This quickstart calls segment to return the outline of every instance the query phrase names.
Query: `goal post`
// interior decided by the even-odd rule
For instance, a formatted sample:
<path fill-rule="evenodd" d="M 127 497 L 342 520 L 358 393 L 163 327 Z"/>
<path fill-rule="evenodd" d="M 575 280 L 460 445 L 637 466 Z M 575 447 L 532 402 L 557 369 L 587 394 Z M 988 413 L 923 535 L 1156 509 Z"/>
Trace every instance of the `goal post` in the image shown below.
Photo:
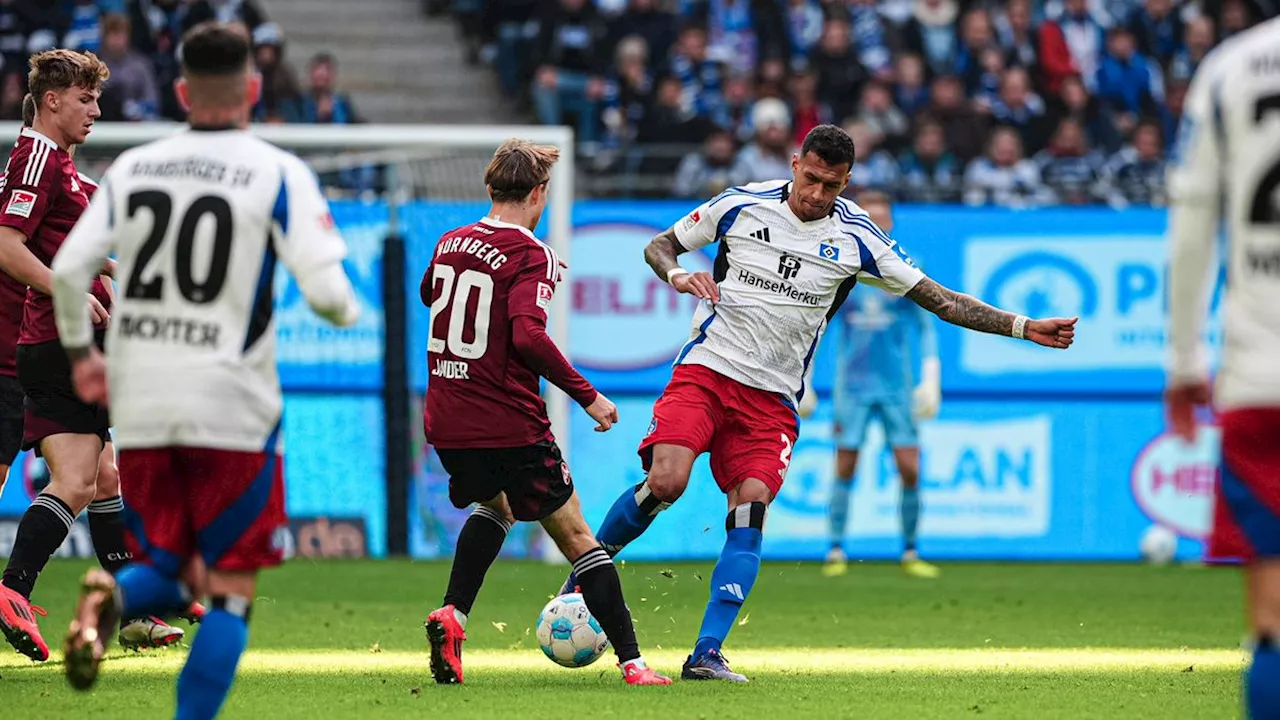
<path fill-rule="evenodd" d="M 453 222 L 450 212 L 470 212 L 475 217 L 458 217 L 451 227 L 478 219 L 487 201 L 481 173 L 491 154 L 506 139 L 517 137 L 561 148 L 561 158 L 552 170 L 549 203 L 539 231 L 563 261 L 569 264 L 576 174 L 573 130 L 557 126 L 487 125 L 464 126 L 419 124 L 307 125 L 253 124 L 250 132 L 307 160 L 319 174 L 374 165 L 380 171 L 380 186 L 372 195 L 385 202 L 386 216 L 381 259 L 393 266 L 409 258 L 404 283 L 383 282 L 383 311 L 403 311 L 401 318 L 384 317 L 382 367 L 395 371 L 386 351 L 391 350 L 411 364 L 419 349 L 409 322 L 417 299 L 409 276 L 422 271 L 405 252 L 406 238 L 425 215 L 410 208 L 415 201 L 463 201 L 464 210 L 447 206 L 433 220 Z M 387 493 L 386 526 L 389 554 L 406 554 L 404 518 L 408 510 L 408 485 L 412 468 L 410 437 L 389 424 L 395 418 L 408 421 L 412 390 L 408 377 L 424 368 L 404 367 L 398 382 L 390 374 L 382 379 L 387 426 L 386 451 Z M 158 122 L 154 123 L 97 123 L 85 144 L 77 149 L 77 166 L 93 177 L 123 150 L 177 133 L 187 126 L 180 123 Z M 566 458 L 571 458 L 570 398 L 547 383 L 545 397 L 554 432 Z M 570 344 L 570 294 L 567 285 L 554 295 L 549 315 L 549 335 L 568 355 Z M 17 122 L 1 122 L 0 137 L 17 137 L 23 127 Z M 352 194 L 353 203 L 379 207 L 366 192 Z M 403 406 L 391 407 L 390 391 L 404 389 Z M 395 268 L 382 267 L 387 280 L 393 280 Z M 397 303 L 388 293 L 401 293 Z M 425 241 L 418 232 L 417 245 Z"/>

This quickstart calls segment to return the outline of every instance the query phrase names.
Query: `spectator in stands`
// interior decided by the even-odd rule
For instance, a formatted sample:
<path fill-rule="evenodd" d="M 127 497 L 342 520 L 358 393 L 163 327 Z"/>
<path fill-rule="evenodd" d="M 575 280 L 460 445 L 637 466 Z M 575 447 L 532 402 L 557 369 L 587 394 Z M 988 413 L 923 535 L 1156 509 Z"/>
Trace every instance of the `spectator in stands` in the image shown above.
<path fill-rule="evenodd" d="M 976 6 L 968 11 L 961 17 L 960 34 L 961 40 L 955 62 L 955 70 L 966 82 L 966 90 L 971 94 L 977 91 L 977 83 L 983 72 L 981 64 L 983 51 L 989 47 L 997 47 L 990 17 L 986 10 Z"/>
<path fill-rule="evenodd" d="M 1212 19 L 1201 15 L 1187 23 L 1185 30 L 1185 44 L 1175 54 L 1168 71 L 1170 81 L 1181 81 L 1189 83 L 1199 65 L 1214 45 L 1214 28 Z"/>
<path fill-rule="evenodd" d="M 617 44 L 615 65 L 606 81 L 603 102 L 602 118 L 605 130 L 604 148 L 613 149 L 632 145 L 636 138 L 638 130 L 653 99 L 653 82 L 648 63 L 648 46 L 644 38 L 639 36 L 626 36 Z"/>
<path fill-rule="evenodd" d="M 1021 139 L 1016 131 L 1007 127 L 998 127 L 991 134 L 987 156 L 975 159 L 967 168 L 964 180 L 964 203 L 974 206 L 992 205 L 1011 208 L 1023 208 L 1039 206 L 1052 201 L 1052 194 L 1042 183 L 1038 167 L 1023 156 Z"/>
<path fill-rule="evenodd" d="M 1118 209 L 1133 205 L 1165 206 L 1166 200 L 1164 181 L 1166 165 L 1160 128 L 1155 122 L 1145 121 L 1135 129 L 1133 144 L 1123 149 L 1110 159 L 1103 171 L 1104 186 L 1108 188 L 1106 199 L 1111 206 Z"/>
<path fill-rule="evenodd" d="M 663 71 L 669 59 L 671 50 L 677 38 L 677 18 L 673 13 L 663 10 L 656 0 L 629 0 L 625 11 L 610 21 L 610 45 L 615 47 L 624 36 L 638 36 L 644 40 L 648 49 L 649 72 Z"/>
<path fill-rule="evenodd" d="M 716 121 L 719 126 L 728 130 L 738 143 L 745 143 L 750 141 L 754 134 L 751 118 L 751 110 L 755 99 L 753 94 L 752 77 L 747 74 L 734 74 L 725 79 L 721 112 Z M 819 102 L 823 102 L 820 95 Z"/>
<path fill-rule="evenodd" d="M 965 97 L 960 79 L 953 75 L 943 75 L 935 79 L 931 88 L 931 103 L 928 114 L 944 127 L 947 147 L 962 161 L 967 163 L 981 153 L 986 143 L 986 136 L 989 125 L 988 116 L 979 113 L 972 108 Z"/>
<path fill-rule="evenodd" d="M 707 30 L 708 57 L 727 66 L 734 72 L 752 72 L 765 60 L 784 60 L 788 58 L 786 50 L 788 43 L 786 20 L 780 3 L 773 0 L 708 0 L 695 10 L 692 19 Z"/>
<path fill-rule="evenodd" d="M 28 56 L 33 52 L 29 44 L 33 34 L 39 31 L 47 35 L 54 28 L 62 24 L 58 8 L 52 3 L 46 3 L 39 0 L 1 0 L 0 5 L 0 56 L 3 60 L 3 68 L 26 74 Z M 51 41 L 36 43 L 42 44 L 47 48 L 57 44 L 56 34 Z"/>
<path fill-rule="evenodd" d="M 300 122 L 320 124 L 355 124 L 363 122 L 348 95 L 336 91 L 337 69 L 336 59 L 328 53 L 319 53 L 312 58 L 309 64 L 310 90 L 298 102 L 298 116 Z"/>
<path fill-rule="evenodd" d="M 758 72 L 758 82 L 756 86 L 755 93 L 757 100 L 765 97 L 786 100 L 787 96 L 789 72 L 785 63 L 780 60 L 767 60 L 760 65 Z"/>
<path fill-rule="evenodd" d="M 0 120 L 13 121 L 21 121 L 23 99 L 26 93 L 25 86 L 25 76 L 20 72 L 6 72 L 0 80 Z"/>
<path fill-rule="evenodd" d="M 670 72 L 682 85 L 682 109 L 687 114 L 713 118 L 721 109 L 724 70 L 721 64 L 708 58 L 706 31 L 697 26 L 688 26 L 681 31 L 676 49 L 671 59 Z"/>
<path fill-rule="evenodd" d="M 886 37 L 884 20 L 877 9 L 876 0 L 845 0 L 848 7 L 852 36 L 860 63 L 872 74 L 882 78 L 890 78 L 892 71 L 892 57 Z"/>
<path fill-rule="evenodd" d="M 810 72 L 801 72 L 792 76 L 791 83 L 793 143 L 798 146 L 811 129 L 819 125 L 833 122 L 832 110 L 817 98 L 817 76 Z"/>
<path fill-rule="evenodd" d="M 672 152 L 671 147 L 680 148 L 700 144 L 714 129 L 710 119 L 687 113 L 682 106 L 683 87 L 679 79 L 673 76 L 665 76 L 658 82 L 653 105 L 647 110 L 637 132 L 637 142 L 643 149 L 643 156 L 638 165 L 641 174 L 670 177 L 675 173 L 682 158 L 682 152 Z M 659 194 L 670 194 L 669 189 Z"/>
<path fill-rule="evenodd" d="M 977 77 L 970 81 L 970 94 L 976 107 L 985 111 L 989 112 L 999 99 L 1000 91 L 1005 69 L 1005 53 L 995 45 L 984 48 L 981 52 Z"/>
<path fill-rule="evenodd" d="M 1036 32 L 1040 85 L 1046 93 L 1052 96 L 1058 94 L 1065 79 L 1069 77 L 1079 77 L 1080 71 L 1072 55 L 1063 27 L 1058 20 L 1041 22 Z"/>
<path fill-rule="evenodd" d="M 496 44 L 493 54 L 500 83 L 505 95 L 518 104 L 525 96 L 520 91 L 531 76 L 539 27 L 539 12 L 542 0 L 502 0 L 485 3 L 484 27 L 492 28 Z"/>
<path fill-rule="evenodd" d="M 787 11 L 787 25 L 789 34 L 790 56 L 789 62 L 793 71 L 800 71 L 808 69 L 810 56 L 819 43 L 823 32 L 825 15 L 821 2 L 817 0 L 789 0 Z"/>
<path fill-rule="evenodd" d="M 736 169 L 735 156 L 736 144 L 732 136 L 726 131 L 717 129 L 708 136 L 701 152 L 690 153 L 683 158 L 677 171 L 673 191 L 675 197 L 690 198 L 700 198 L 713 197 L 725 189 L 746 182 L 735 175 Z"/>
<path fill-rule="evenodd" d="M 1039 72 L 1038 42 L 1032 26 L 1032 12 L 1029 0 L 1009 0 L 1004 12 L 997 17 L 996 25 L 998 42 L 1005 55 L 1005 64 L 1009 66 L 1019 66 L 1033 74 Z"/>
<path fill-rule="evenodd" d="M 864 123 L 881 138 L 884 148 L 890 152 L 896 152 L 906 143 L 910 130 L 910 122 L 904 113 L 893 104 L 891 89 L 887 84 L 878 80 L 871 80 L 864 86 L 857 119 Z M 860 151 L 855 144 L 855 151 Z"/>
<path fill-rule="evenodd" d="M 834 17 L 824 24 L 821 38 L 817 48 L 811 54 L 809 66 L 818 76 L 818 96 L 820 101 L 828 104 L 836 118 L 848 117 L 854 110 L 855 102 L 867 77 L 867 73 L 853 52 L 849 23 L 844 17 Z"/>
<path fill-rule="evenodd" d="M 189 9 L 182 21 L 182 33 L 203 22 L 210 20 L 222 22 L 242 22 L 250 33 L 268 19 L 256 0 L 196 0 L 189 3 Z"/>
<path fill-rule="evenodd" d="M 561 125 L 569 114 L 576 117 L 576 140 L 585 147 L 592 147 L 596 141 L 600 102 L 604 93 L 604 75 L 610 60 L 606 26 L 592 3 L 585 0 L 559 0 L 551 14 L 543 19 L 539 41 L 538 59 L 533 98 L 539 121 L 545 125 Z"/>
<path fill-rule="evenodd" d="M 1088 0 L 1064 0 L 1064 12 L 1056 22 L 1044 25 L 1057 25 L 1064 39 L 1071 59 L 1073 71 L 1078 73 L 1092 92 L 1105 43 L 1103 24 L 1091 14 L 1087 5 Z"/>
<path fill-rule="evenodd" d="M 1142 54 L 1159 62 L 1162 67 L 1167 67 L 1177 52 L 1182 48 L 1184 29 L 1182 18 L 1174 10 L 1172 0 L 1145 0 L 1142 7 L 1135 7 L 1128 19 L 1127 26 L 1135 40 L 1138 51 Z"/>
<path fill-rule="evenodd" d="M 903 200 L 926 203 L 953 202 L 960 197 L 960 183 L 964 168 L 954 155 L 946 150 L 943 127 L 931 118 L 918 123 L 912 148 L 904 152 L 899 159 L 899 195 Z"/>
<path fill-rule="evenodd" d="M 264 21 L 252 33 L 256 67 L 262 78 L 262 87 L 260 99 L 253 112 L 254 122 L 277 123 L 300 122 L 300 102 L 301 94 L 296 73 L 285 57 L 286 48 L 284 35 L 277 23 Z"/>
<path fill-rule="evenodd" d="M 109 14 L 102 20 L 102 31 L 101 56 L 111 72 L 111 81 L 104 86 L 103 94 L 113 96 L 112 101 L 122 109 L 122 118 L 112 118 L 104 116 L 102 120 L 151 121 L 158 119 L 160 107 L 157 82 L 151 60 L 131 47 L 132 29 L 127 17 L 120 14 Z"/>
<path fill-rule="evenodd" d="M 790 112 L 784 102 L 775 98 L 765 98 L 757 101 L 753 109 L 753 123 L 756 133 L 754 141 L 740 151 L 733 174 L 743 182 L 758 182 L 790 177 L 792 148 Z"/>
<path fill-rule="evenodd" d="M 929 91 L 925 81 L 926 67 L 920 56 L 904 52 L 896 61 L 895 83 L 893 91 L 893 99 L 898 108 L 909 118 L 913 118 L 928 107 L 929 101 Z"/>
<path fill-rule="evenodd" d="M 1065 205 L 1087 205 L 1097 201 L 1098 183 L 1105 158 L 1089 148 L 1083 127 L 1075 119 L 1067 118 L 1060 121 L 1047 148 L 1036 155 L 1033 160 L 1039 168 L 1043 182 L 1053 194 L 1053 202 Z"/>
<path fill-rule="evenodd" d="M 1073 75 L 1066 78 L 1063 82 L 1059 96 L 1055 100 L 1051 115 L 1057 122 L 1070 117 L 1084 128 L 1089 145 L 1107 153 L 1113 152 L 1119 148 L 1122 139 L 1109 114 L 1104 112 L 1097 98 L 1090 95 L 1079 77 Z"/>
<path fill-rule="evenodd" d="M 1253 23 L 1253 12 L 1249 5 L 1243 0 L 1223 0 L 1220 9 L 1220 15 L 1218 24 L 1220 28 L 1219 42 L 1227 39 L 1250 27 Z"/>
<path fill-rule="evenodd" d="M 875 190 L 893 195 L 898 187 L 898 166 L 891 154 L 881 148 L 884 136 L 864 122 L 856 120 L 845 123 L 844 128 L 854 142 L 856 159 L 850 170 L 850 179 L 848 185 L 842 194 L 851 199 L 864 190 Z"/>
<path fill-rule="evenodd" d="M 1126 135 L 1134 129 L 1140 115 L 1158 115 L 1161 110 L 1160 104 L 1163 99 L 1163 80 L 1157 66 L 1136 51 L 1132 34 L 1124 27 L 1115 27 L 1108 32 L 1107 51 L 1098 68 L 1095 84 L 1098 97 L 1104 108 L 1111 113 L 1120 132 Z"/>
<path fill-rule="evenodd" d="M 74 0 L 67 9 L 67 24 L 62 43 L 63 48 L 97 53 L 101 47 L 102 25 L 102 13 L 97 0 Z"/>
<path fill-rule="evenodd" d="M 953 73 L 955 57 L 959 49 L 955 26 L 958 9 L 956 0 L 918 0 L 913 6 L 912 15 L 902 29 L 902 45 L 904 49 L 923 58 L 931 76 Z"/>
<path fill-rule="evenodd" d="M 991 108 L 992 119 L 998 125 L 1009 126 L 1018 131 L 1024 148 L 1031 153 L 1038 152 L 1044 145 L 1047 133 L 1044 101 L 1031 90 L 1029 76 L 1020 66 L 1006 70 L 1001 80 L 1000 95 Z"/>
<path fill-rule="evenodd" d="M 181 72 L 175 51 L 180 41 L 182 24 L 189 8 L 180 0 L 131 0 L 128 5 L 132 31 L 131 45 L 138 52 L 149 58 L 153 67 L 158 89 L 159 113 L 162 117 L 177 120 L 185 119 L 185 113 L 179 105 L 173 89 L 174 82 Z"/>

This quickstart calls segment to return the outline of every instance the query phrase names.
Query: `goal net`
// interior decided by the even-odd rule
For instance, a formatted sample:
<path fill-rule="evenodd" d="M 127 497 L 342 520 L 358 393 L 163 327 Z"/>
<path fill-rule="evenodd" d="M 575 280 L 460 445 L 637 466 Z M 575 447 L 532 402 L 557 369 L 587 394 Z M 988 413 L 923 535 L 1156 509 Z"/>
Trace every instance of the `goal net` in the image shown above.
<path fill-rule="evenodd" d="M 451 551 L 457 517 L 425 506 L 442 501 L 436 486 L 426 487 L 417 481 L 432 470 L 433 455 L 422 448 L 421 399 L 427 380 L 426 350 L 430 315 L 419 299 L 419 286 L 437 238 L 446 230 L 477 220 L 489 208 L 482 173 L 495 148 L 512 136 L 561 147 L 563 152 L 551 178 L 549 207 L 538 233 L 568 262 L 575 174 L 572 133 L 568 128 L 529 126 L 340 125 L 254 125 L 253 133 L 300 156 L 316 171 L 350 251 L 347 268 L 364 305 L 361 320 L 354 328 L 334 329 L 312 314 L 283 269 L 276 279 L 278 343 L 281 379 L 287 398 L 286 427 L 291 477 L 318 477 L 315 502 L 301 489 L 290 488 L 290 513 L 302 506 L 343 506 L 342 494 L 368 494 L 371 482 L 386 480 L 385 506 L 364 512 L 370 551 L 380 555 L 379 538 L 386 538 L 389 553 L 431 557 Z M 124 149 L 179 132 L 184 126 L 173 123 L 97 124 L 87 143 L 75 151 L 79 171 L 96 179 Z M 546 398 L 556 437 L 566 456 L 570 456 L 569 398 L 547 384 Z M 569 294 L 567 286 L 553 298 L 548 331 L 561 348 L 569 348 Z M 0 123 L 0 132 L 16 138 L 21 128 L 15 123 Z M 400 524 L 405 516 L 422 527 L 408 528 Z M 426 508 L 415 521 L 414 503 Z M 529 547 L 528 555 L 542 555 L 541 547 Z"/>

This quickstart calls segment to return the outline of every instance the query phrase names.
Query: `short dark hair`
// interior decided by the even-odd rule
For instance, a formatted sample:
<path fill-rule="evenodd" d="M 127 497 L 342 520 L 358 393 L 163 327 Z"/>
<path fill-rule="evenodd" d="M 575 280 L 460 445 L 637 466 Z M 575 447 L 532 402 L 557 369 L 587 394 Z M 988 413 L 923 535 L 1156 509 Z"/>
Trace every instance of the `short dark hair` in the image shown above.
<path fill-rule="evenodd" d="M 856 154 L 855 148 L 852 138 L 840 127 L 830 124 L 823 124 L 815 127 L 806 135 L 801 147 L 801 157 L 811 152 L 828 165 L 837 166 L 843 164 L 852 166 L 855 160 Z"/>
<path fill-rule="evenodd" d="M 207 21 L 196 25 L 182 37 L 181 60 L 184 74 L 202 76 L 221 76 L 238 74 L 246 71 L 252 53 L 250 39 L 242 24 Z"/>

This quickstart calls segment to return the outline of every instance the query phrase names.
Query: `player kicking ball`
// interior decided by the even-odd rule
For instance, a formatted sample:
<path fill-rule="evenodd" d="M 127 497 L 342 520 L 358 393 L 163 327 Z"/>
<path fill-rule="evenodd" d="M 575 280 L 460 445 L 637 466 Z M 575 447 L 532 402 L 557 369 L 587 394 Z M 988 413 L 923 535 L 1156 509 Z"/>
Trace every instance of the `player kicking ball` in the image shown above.
<path fill-rule="evenodd" d="M 192 594 L 207 591 L 211 603 L 177 683 L 177 717 L 213 718 L 231 688 L 245 645 L 259 570 L 282 562 L 286 524 L 280 436 L 283 402 L 276 366 L 272 281 L 279 261 L 295 276 L 301 292 L 315 311 L 340 327 L 354 323 L 360 309 L 341 263 L 346 251 L 312 171 L 300 160 L 246 131 L 261 85 L 253 70 L 249 39 L 241 25 L 208 22 L 194 27 L 183 38 L 177 97 L 189 109 L 187 130 L 124 152 L 106 172 L 101 189 L 53 262 L 54 309 L 77 391 L 85 402 L 107 403 L 109 385 L 122 474 L 127 478 L 128 547 L 134 560 L 114 578 L 102 570 L 89 570 L 65 642 L 65 672 L 72 687 L 85 690 L 94 684 L 110 635 L 106 630 L 120 614 L 164 614 L 187 606 Z M 110 366 L 96 347 L 83 297 L 98 267 L 115 252 L 123 281 L 106 342 Z M 204 580 L 186 573 L 197 560 L 208 569 Z"/>
<path fill-rule="evenodd" d="M 847 184 L 856 152 L 851 138 L 838 127 L 823 124 L 810 131 L 792 162 L 793 178 L 732 188 L 703 204 L 648 244 L 644 257 L 654 272 L 680 292 L 700 297 L 689 340 L 677 355 L 671 381 L 655 405 L 650 430 L 638 449 L 647 479 L 621 495 L 606 515 L 597 537 L 614 554 L 639 537 L 658 514 L 684 493 L 696 457 L 709 451 L 711 471 L 728 501 L 725 545 L 711 576 L 711 594 L 695 647 L 682 668 L 682 678 L 747 682 L 747 677 L 732 670 L 721 648 L 757 578 L 767 509 L 782 487 L 798 432 L 797 401 L 804 397 L 806 372 L 823 332 L 858 281 L 907 298 L 949 322 L 978 331 L 1014 337 L 1061 349 L 1073 343 L 1075 319 L 1028 320 L 940 286 L 914 267 L 906 253 L 855 204 L 838 197 Z M 719 246 L 713 273 L 690 272 L 679 266 L 678 256 L 714 244 Z M 572 573 L 564 588 L 580 583 Z"/>
<path fill-rule="evenodd" d="M 624 680 L 631 685 L 668 685 L 670 679 L 645 666 L 615 566 L 584 520 L 570 473 L 555 442 L 538 381 L 544 377 L 580 404 L 605 432 L 618 420 L 617 408 L 570 365 L 546 332 L 547 312 L 559 281 L 561 265 L 553 250 L 533 235 L 547 203 L 551 169 L 560 156 L 557 148 L 509 139 L 494 153 L 483 178 L 493 203 L 488 215 L 478 222 L 449 231 L 441 237 L 422 282 L 421 299 L 430 309 L 428 356 L 430 374 L 424 412 L 424 433 L 449 475 L 450 500 L 458 509 L 477 504 L 460 532 L 443 606 L 429 614 L 425 626 L 431 649 L 430 669 L 437 684 L 463 683 L 462 645 L 468 618 L 487 573 L 515 521 L 538 521 L 573 565 L 585 603 L 613 645 Z"/>
<path fill-rule="evenodd" d="M 1245 716 L 1257 720 L 1280 719 L 1280 270 L 1275 261 L 1280 238 L 1280 19 L 1272 19 L 1226 40 L 1200 64 L 1188 89 L 1179 142 L 1180 158 L 1169 170 L 1171 255 L 1170 274 L 1170 339 L 1173 353 L 1165 398 L 1173 431 L 1190 442 L 1196 435 L 1195 407 L 1213 402 L 1221 432 L 1221 461 L 1213 524 L 1206 554 L 1212 559 L 1245 560 L 1247 618 L 1252 631 L 1253 657 L 1244 679 Z M 1204 330 L 1206 303 L 1219 268 L 1215 258 L 1219 225 L 1226 222 L 1229 277 L 1222 313 L 1225 333 L 1219 372 L 1211 399 Z"/>
<path fill-rule="evenodd" d="M 832 330 L 839 347 L 833 400 L 837 447 L 835 480 L 829 507 L 830 549 L 822 572 L 830 577 L 845 574 L 848 565 L 843 546 L 854 474 L 869 423 L 879 421 L 901 477 L 900 519 L 903 536 L 902 570 L 909 575 L 930 580 L 939 576 L 939 568 L 918 558 L 917 531 L 921 510 L 919 491 L 919 452 L 917 419 L 935 418 L 941 402 L 940 367 L 933 316 L 907 298 L 889 295 L 873 287 L 855 288 L 834 319 Z M 894 230 L 891 200 L 884 193 L 864 192 L 857 197 L 858 204 L 867 212 L 872 223 L 887 234 Z M 921 381 L 913 388 L 912 345 L 917 342 L 921 359 Z M 816 406 L 817 393 L 806 392 L 800 404 L 801 415 L 806 418 Z"/>

